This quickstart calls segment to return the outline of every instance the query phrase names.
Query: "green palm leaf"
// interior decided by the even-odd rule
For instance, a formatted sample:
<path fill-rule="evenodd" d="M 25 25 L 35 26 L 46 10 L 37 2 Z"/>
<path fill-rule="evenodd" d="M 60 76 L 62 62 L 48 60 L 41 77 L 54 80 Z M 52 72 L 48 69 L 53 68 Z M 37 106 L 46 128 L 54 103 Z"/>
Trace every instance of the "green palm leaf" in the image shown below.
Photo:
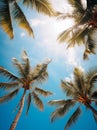
<path fill-rule="evenodd" d="M 24 14 L 16 2 L 14 2 L 12 6 L 12 14 L 15 21 L 16 19 L 16 21 L 19 25 L 19 26 L 27 31 L 29 35 L 32 35 L 34 37 L 33 31 L 30 25 L 26 19 L 25 15 Z"/>
<path fill-rule="evenodd" d="M 6 69 L 2 67 L 0 67 L 0 74 L 1 74 L 9 78 L 10 79 L 16 81 L 14 80 L 21 82 L 21 80 L 13 74 Z"/>
<path fill-rule="evenodd" d="M 71 100 L 67 100 L 65 104 L 66 105 L 63 105 L 54 111 L 51 115 L 51 122 L 55 121 L 55 119 L 59 118 L 57 117 L 62 117 L 63 116 L 68 112 L 70 108 L 74 106 L 76 104 Z"/>
<path fill-rule="evenodd" d="M 10 8 L 10 4 L 8 0 L 0 0 L 0 25 L 3 29 L 9 36 L 11 39 L 14 37 L 12 23 L 12 19 L 11 21 L 12 17 L 11 19 Z"/>
<path fill-rule="evenodd" d="M 54 16 L 55 14 L 55 12 L 48 0 L 31 0 L 33 1 L 29 0 L 23 0 L 23 3 L 26 5 L 36 9 L 37 11 L 45 14 L 50 16 Z"/>
<path fill-rule="evenodd" d="M 10 100 L 16 96 L 19 91 L 18 87 L 17 89 L 2 97 L 0 97 L 0 103 L 3 103 Z"/>
<path fill-rule="evenodd" d="M 17 82 L 12 82 L 8 83 L 4 82 L 0 82 L 0 88 L 6 89 L 10 89 L 15 88 L 20 84 Z"/>
<path fill-rule="evenodd" d="M 46 91 L 37 87 L 35 88 L 35 92 L 36 92 L 44 96 L 48 96 L 54 94 L 52 92 Z"/>
<path fill-rule="evenodd" d="M 69 120 L 68 119 L 67 123 L 65 127 L 65 130 L 69 129 L 67 128 L 69 127 L 78 120 L 78 119 L 81 114 L 81 109 L 78 107 L 75 111 L 71 116 Z"/>
<path fill-rule="evenodd" d="M 30 107 L 31 101 L 31 93 L 29 93 L 27 97 L 27 109 L 26 113 L 27 115 Z"/>
<path fill-rule="evenodd" d="M 43 104 L 42 102 L 38 96 L 35 92 L 32 92 L 33 99 L 36 106 L 42 111 L 43 111 L 43 107 L 44 109 Z"/>
<path fill-rule="evenodd" d="M 64 105 L 65 105 L 66 101 L 67 100 L 52 100 L 54 101 L 49 101 L 48 104 L 52 106 L 55 105 L 56 106 L 60 106 L 61 104 L 61 106 Z"/>

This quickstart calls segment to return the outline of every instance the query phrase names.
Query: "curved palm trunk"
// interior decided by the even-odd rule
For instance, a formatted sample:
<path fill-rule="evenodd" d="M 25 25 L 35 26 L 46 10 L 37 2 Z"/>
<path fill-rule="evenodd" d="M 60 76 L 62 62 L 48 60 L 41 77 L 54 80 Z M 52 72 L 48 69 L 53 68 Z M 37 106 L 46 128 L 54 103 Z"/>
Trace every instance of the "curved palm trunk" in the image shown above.
<path fill-rule="evenodd" d="M 26 90 L 25 90 L 21 99 L 20 104 L 20 108 L 14 120 L 11 125 L 10 130 L 15 130 L 17 124 L 22 112 L 24 105 L 25 98 Z"/>
<path fill-rule="evenodd" d="M 96 116 L 97 114 L 97 110 L 96 110 L 89 104 L 87 106 Z"/>

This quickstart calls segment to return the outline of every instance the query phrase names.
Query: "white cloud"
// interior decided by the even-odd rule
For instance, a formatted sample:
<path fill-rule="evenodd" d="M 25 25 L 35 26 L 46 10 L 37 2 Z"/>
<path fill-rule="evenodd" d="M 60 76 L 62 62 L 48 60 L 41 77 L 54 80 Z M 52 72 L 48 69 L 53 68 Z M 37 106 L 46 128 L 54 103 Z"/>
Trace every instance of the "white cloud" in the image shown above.
<path fill-rule="evenodd" d="M 23 31 L 20 35 L 22 37 L 24 37 L 26 35 Z"/>
<path fill-rule="evenodd" d="M 30 23 L 32 27 L 37 27 L 39 29 L 38 32 L 40 38 L 41 38 L 41 43 L 39 38 L 39 40 L 37 44 L 38 46 L 36 47 L 41 48 L 42 48 L 42 49 L 47 56 L 53 58 L 54 58 L 55 61 L 62 57 L 64 57 L 67 65 L 74 66 L 81 64 L 79 62 L 79 58 L 80 52 L 76 51 L 76 48 L 72 48 L 67 50 L 66 47 L 66 43 L 60 44 L 58 43 L 57 38 L 59 34 L 68 28 L 73 25 L 73 20 L 68 19 L 64 20 L 59 20 L 55 18 L 51 18 L 50 16 L 50 18 L 47 16 L 42 15 L 40 18 L 39 15 L 37 19 L 37 17 L 34 19 L 30 19 Z M 60 10 L 60 7 L 63 8 L 61 7 L 66 4 L 64 2 L 67 2 L 64 0 L 62 0 L 62 2 L 59 2 L 59 0 L 55 0 L 54 3 L 52 2 L 54 1 L 50 1 L 54 4 L 54 6 L 59 8 Z M 61 5 L 59 4 L 61 3 Z M 43 53 L 42 51 L 41 53 Z"/>
<path fill-rule="evenodd" d="M 38 18 L 34 19 L 30 19 L 30 23 L 32 27 L 35 27 L 40 25 L 44 25 L 46 23 L 40 19 L 36 19 Z"/>

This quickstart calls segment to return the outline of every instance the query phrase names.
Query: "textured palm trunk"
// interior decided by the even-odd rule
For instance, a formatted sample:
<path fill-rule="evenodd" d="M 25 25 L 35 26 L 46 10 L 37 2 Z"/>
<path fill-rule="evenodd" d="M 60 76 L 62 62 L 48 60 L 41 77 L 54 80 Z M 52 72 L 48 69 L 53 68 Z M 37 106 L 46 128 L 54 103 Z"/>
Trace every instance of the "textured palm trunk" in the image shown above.
<path fill-rule="evenodd" d="M 25 96 L 26 90 L 25 90 L 20 103 L 20 108 L 12 124 L 11 125 L 10 130 L 15 130 L 17 124 L 22 112 L 24 106 Z"/>

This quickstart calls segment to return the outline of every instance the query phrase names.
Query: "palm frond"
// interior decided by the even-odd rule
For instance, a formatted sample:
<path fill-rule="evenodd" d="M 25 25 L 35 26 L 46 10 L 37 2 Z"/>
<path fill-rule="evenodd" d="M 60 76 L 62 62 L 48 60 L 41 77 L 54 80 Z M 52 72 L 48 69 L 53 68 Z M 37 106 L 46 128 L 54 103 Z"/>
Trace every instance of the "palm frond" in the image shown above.
<path fill-rule="evenodd" d="M 26 79 L 29 75 L 31 69 L 30 64 L 30 62 L 26 51 L 24 50 L 22 54 L 22 59 L 24 62 L 23 67 L 23 69 L 25 76 Z"/>
<path fill-rule="evenodd" d="M 21 80 L 13 74 L 6 69 L 2 67 L 0 67 L 0 74 L 5 76 L 9 78 L 8 79 L 21 82 Z"/>
<path fill-rule="evenodd" d="M 79 22 L 83 15 L 84 15 L 85 11 L 85 9 L 84 8 L 81 0 L 75 0 L 77 1 L 73 0 L 68 0 L 69 4 L 73 7 L 73 12 L 71 13 L 75 15 L 74 16 L 75 22 Z"/>
<path fill-rule="evenodd" d="M 97 114 L 96 116 L 93 112 L 93 116 L 95 120 L 95 121 L 97 125 Z"/>
<path fill-rule="evenodd" d="M 64 31 L 60 34 L 59 35 L 57 39 L 60 43 L 64 42 L 68 42 L 70 39 L 72 35 L 71 36 L 72 30 L 75 26 L 74 26 L 72 27 L 71 27 L 68 29 Z"/>
<path fill-rule="evenodd" d="M 23 3 L 26 5 L 36 9 L 37 11 L 45 14 L 50 16 L 54 16 L 55 14 L 55 12 L 52 6 L 48 0 L 32 0 L 34 1 L 28 0 L 23 0 Z"/>
<path fill-rule="evenodd" d="M 67 100 L 51 100 L 53 101 L 49 101 L 48 104 L 52 106 L 59 106 L 62 105 L 60 106 L 65 105 L 66 101 Z"/>
<path fill-rule="evenodd" d="M 88 35 L 87 46 L 87 47 L 90 52 L 91 53 L 95 54 L 95 53 L 97 46 L 91 35 L 92 35 L 92 32 L 88 32 L 91 34 Z"/>
<path fill-rule="evenodd" d="M 61 87 L 64 92 L 65 92 L 66 96 L 74 96 L 75 91 L 74 90 L 73 86 L 75 86 L 73 84 L 66 81 L 61 80 Z"/>
<path fill-rule="evenodd" d="M 51 115 L 51 122 L 55 121 L 55 119 L 59 118 L 57 117 L 62 117 L 63 116 L 68 112 L 70 108 L 74 106 L 76 104 L 71 100 L 67 100 L 65 104 L 66 105 L 63 105 L 54 111 Z"/>
<path fill-rule="evenodd" d="M 18 93 L 19 92 L 19 88 L 17 88 L 17 89 L 2 97 L 0 97 L 0 103 L 3 103 L 10 100 L 15 97 Z"/>
<path fill-rule="evenodd" d="M 16 19 L 16 21 L 19 25 L 19 26 L 27 31 L 29 35 L 32 35 L 34 37 L 33 31 L 25 16 L 18 4 L 15 2 L 14 2 L 12 6 L 12 14 L 15 21 Z"/>
<path fill-rule="evenodd" d="M 31 101 L 31 93 L 29 93 L 27 97 L 27 108 L 26 113 L 27 115 L 30 107 Z"/>
<path fill-rule="evenodd" d="M 14 64 L 17 68 L 19 72 L 19 73 L 22 77 L 26 77 L 26 76 L 23 69 L 23 65 L 15 58 L 13 58 L 13 62 Z"/>
<path fill-rule="evenodd" d="M 35 88 L 35 92 L 36 92 L 44 96 L 48 96 L 54 94 L 52 92 L 48 91 L 46 91 L 37 87 Z"/>
<path fill-rule="evenodd" d="M 81 14 L 83 14 L 85 11 L 83 7 L 83 5 L 81 1 L 82 0 L 75 0 L 77 1 L 73 0 L 68 0 L 69 4 L 73 7 L 75 13 L 76 11 L 76 13 L 79 12 Z"/>
<path fill-rule="evenodd" d="M 97 99 L 97 91 L 94 91 L 91 96 L 93 99 Z"/>
<path fill-rule="evenodd" d="M 42 102 L 38 96 L 35 92 L 32 92 L 33 99 L 36 106 L 42 111 L 43 111 L 43 107 L 44 109 L 43 104 Z"/>
<path fill-rule="evenodd" d="M 11 39 L 14 37 L 12 24 L 12 20 L 10 12 L 10 8 L 9 1 L 7 0 L 0 0 L 0 25 L 3 29 L 8 35 Z"/>
<path fill-rule="evenodd" d="M 84 82 L 84 78 L 83 71 L 76 67 L 76 69 L 75 67 L 73 74 L 74 72 L 74 78 L 75 84 L 79 90 L 79 92 L 83 93 L 83 92 L 85 88 Z"/>
<path fill-rule="evenodd" d="M 78 120 L 78 119 L 81 114 L 81 109 L 78 107 L 75 111 L 71 116 L 67 122 L 66 127 L 65 125 L 65 130 L 69 129 L 67 128 L 69 127 Z"/>
<path fill-rule="evenodd" d="M 35 80 L 41 82 L 47 80 L 48 74 L 47 70 L 46 72 L 47 68 L 47 64 L 38 64 L 35 68 L 32 73 L 32 80 Z"/>
<path fill-rule="evenodd" d="M 0 82 L 0 88 L 3 89 L 1 88 L 8 90 L 14 88 L 15 88 L 20 84 L 17 82 L 12 82 L 8 83 L 4 82 Z"/>
<path fill-rule="evenodd" d="M 74 27 L 70 33 L 71 33 L 71 38 L 69 38 L 68 43 L 69 43 L 68 48 L 74 46 L 76 44 L 81 45 L 79 44 L 84 44 L 86 34 L 87 36 L 88 34 L 89 29 L 88 29 L 87 25 L 80 26 L 78 25 L 76 26 L 77 28 Z"/>
<path fill-rule="evenodd" d="M 91 95 L 93 91 L 95 85 L 94 85 L 96 81 L 97 83 L 97 67 L 94 67 L 94 68 L 90 70 L 85 74 L 85 80 L 87 85 L 88 83 L 87 89 L 87 93 Z"/>

